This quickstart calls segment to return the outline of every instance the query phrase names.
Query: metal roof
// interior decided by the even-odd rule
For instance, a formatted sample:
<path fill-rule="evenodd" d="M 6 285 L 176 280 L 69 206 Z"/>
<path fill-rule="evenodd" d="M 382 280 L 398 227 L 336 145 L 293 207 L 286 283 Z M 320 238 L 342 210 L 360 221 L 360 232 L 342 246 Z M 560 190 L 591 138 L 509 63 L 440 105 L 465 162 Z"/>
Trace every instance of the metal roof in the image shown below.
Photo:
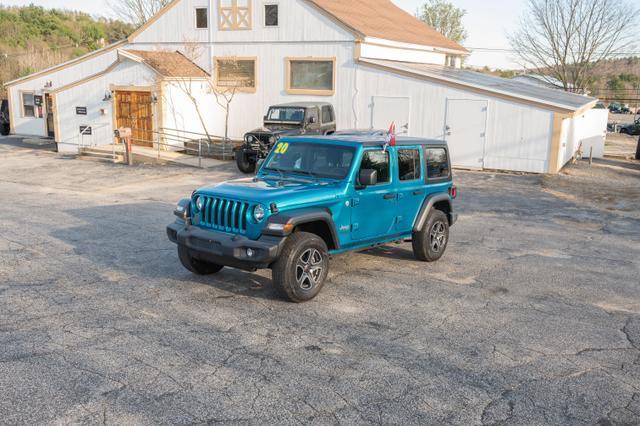
<path fill-rule="evenodd" d="M 398 71 L 412 75 L 416 77 L 457 86 L 465 87 L 473 90 L 486 92 L 500 96 L 535 104 L 540 107 L 547 106 L 551 109 L 569 112 L 574 112 L 597 102 L 597 99 L 582 95 L 533 85 L 471 71 L 438 65 L 421 64 L 383 60 L 360 59 L 361 63 L 385 68 L 392 71 Z"/>

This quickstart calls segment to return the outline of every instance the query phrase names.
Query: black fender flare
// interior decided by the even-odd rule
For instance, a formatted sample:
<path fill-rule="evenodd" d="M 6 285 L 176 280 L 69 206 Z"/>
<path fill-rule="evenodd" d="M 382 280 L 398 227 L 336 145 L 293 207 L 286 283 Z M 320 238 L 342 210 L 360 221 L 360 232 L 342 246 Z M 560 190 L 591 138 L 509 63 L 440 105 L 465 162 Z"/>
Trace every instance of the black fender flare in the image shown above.
<path fill-rule="evenodd" d="M 324 222 L 328 227 L 330 232 L 330 236 L 334 247 L 339 248 L 340 246 L 338 235 L 331 213 L 328 209 L 320 208 L 304 208 L 302 209 L 294 210 L 281 213 L 271 216 L 268 220 L 263 233 L 269 235 L 281 236 L 285 237 L 289 235 L 291 231 L 269 229 L 269 225 L 273 224 L 278 225 L 292 225 L 291 228 L 294 229 L 298 226 L 315 222 Z"/>
<path fill-rule="evenodd" d="M 439 202 L 445 201 L 449 204 L 449 208 L 451 213 L 448 218 L 449 220 L 449 224 L 452 225 L 453 219 L 452 215 L 453 209 L 451 198 L 448 193 L 438 193 L 429 195 L 424 201 L 414 224 L 413 232 L 417 232 L 421 230 L 425 223 L 429 214 L 434 207 L 435 204 Z"/>

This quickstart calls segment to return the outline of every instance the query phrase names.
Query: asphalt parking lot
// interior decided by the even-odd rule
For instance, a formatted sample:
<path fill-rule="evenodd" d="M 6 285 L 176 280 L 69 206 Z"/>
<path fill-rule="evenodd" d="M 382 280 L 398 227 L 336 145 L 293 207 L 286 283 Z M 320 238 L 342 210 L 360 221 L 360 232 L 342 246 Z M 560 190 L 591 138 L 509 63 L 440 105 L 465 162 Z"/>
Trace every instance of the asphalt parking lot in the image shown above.
<path fill-rule="evenodd" d="M 164 231 L 175 201 L 202 185 L 238 176 L 231 162 L 209 171 L 162 166 L 127 167 L 71 158 L 7 143 L 0 141 L 0 424 L 196 424 L 209 423 L 270 424 L 310 423 L 319 424 L 638 424 L 640 420 L 640 167 L 637 162 L 601 161 L 590 168 L 582 162 L 556 177 L 457 172 L 459 223 L 454 227 L 448 252 L 438 264 L 414 262 L 408 243 L 334 258 L 329 282 L 316 300 L 298 306 L 274 298 L 267 272 L 252 274 L 228 269 L 213 277 L 194 277 L 182 268 Z"/>

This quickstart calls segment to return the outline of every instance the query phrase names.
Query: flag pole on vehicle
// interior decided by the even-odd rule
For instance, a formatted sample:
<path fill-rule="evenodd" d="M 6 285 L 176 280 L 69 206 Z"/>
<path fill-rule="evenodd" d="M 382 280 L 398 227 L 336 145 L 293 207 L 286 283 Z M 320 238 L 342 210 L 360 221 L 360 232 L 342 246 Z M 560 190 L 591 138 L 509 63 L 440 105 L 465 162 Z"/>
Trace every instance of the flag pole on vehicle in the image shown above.
<path fill-rule="evenodd" d="M 384 147 L 385 152 L 387 148 L 389 146 L 396 146 L 396 127 L 395 122 L 392 122 L 388 132 L 387 135 Z"/>

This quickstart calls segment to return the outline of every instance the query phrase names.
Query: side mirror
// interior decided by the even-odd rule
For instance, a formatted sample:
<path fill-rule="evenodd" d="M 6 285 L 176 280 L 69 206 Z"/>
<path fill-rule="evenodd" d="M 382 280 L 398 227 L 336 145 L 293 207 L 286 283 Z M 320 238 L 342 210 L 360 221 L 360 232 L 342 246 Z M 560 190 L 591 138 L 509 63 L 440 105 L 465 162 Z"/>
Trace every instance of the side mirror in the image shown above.
<path fill-rule="evenodd" d="M 371 169 L 360 169 L 358 179 L 360 185 L 363 187 L 372 186 L 376 185 L 378 182 L 377 170 Z"/>
<path fill-rule="evenodd" d="M 316 117 L 313 116 L 309 118 L 308 123 L 311 124 L 315 124 L 316 122 Z"/>
<path fill-rule="evenodd" d="M 263 120 L 263 121 L 267 121 L 268 119 L 268 115 L 264 115 Z"/>

